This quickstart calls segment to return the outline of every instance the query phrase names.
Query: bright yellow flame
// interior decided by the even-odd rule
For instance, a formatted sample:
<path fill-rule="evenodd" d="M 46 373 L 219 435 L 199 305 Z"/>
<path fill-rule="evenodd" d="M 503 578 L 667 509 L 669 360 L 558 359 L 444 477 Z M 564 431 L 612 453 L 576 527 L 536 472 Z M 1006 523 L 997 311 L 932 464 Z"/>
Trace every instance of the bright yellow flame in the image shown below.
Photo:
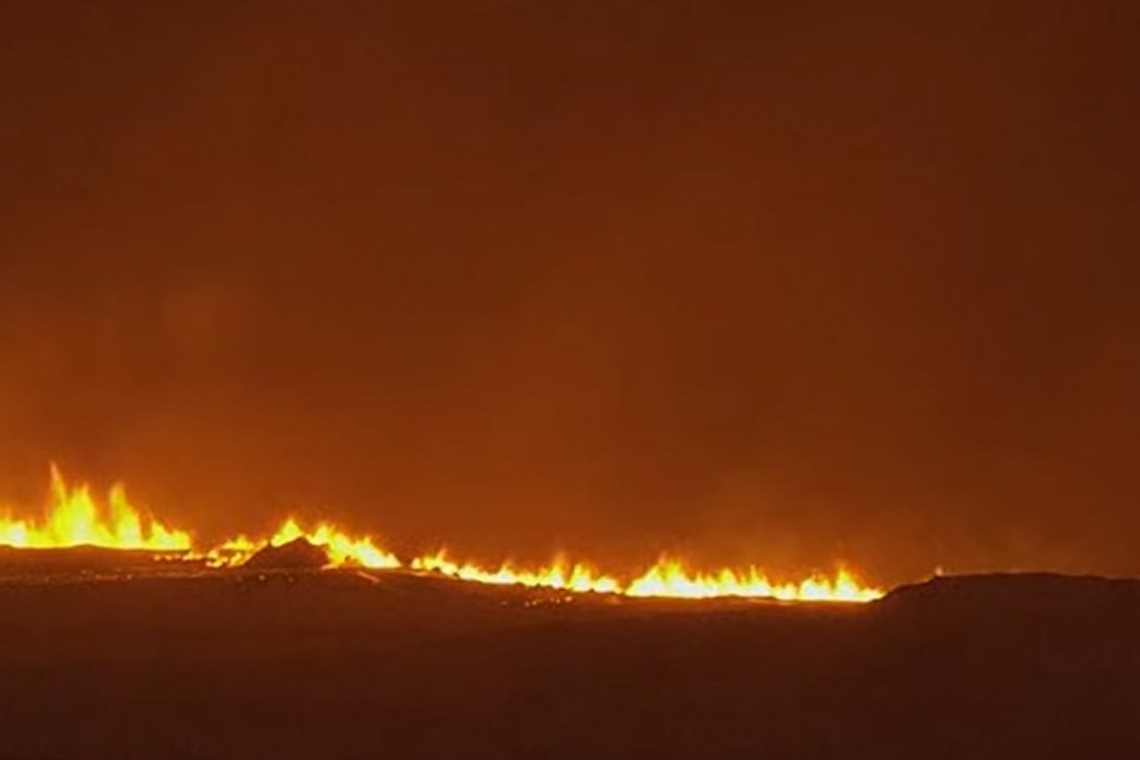
<path fill-rule="evenodd" d="M 401 567 L 401 562 L 394 554 L 381 550 L 375 546 L 371 537 L 354 538 L 349 536 L 327 523 L 320 523 L 311 531 L 305 531 L 290 517 L 270 540 L 270 545 L 279 546 L 299 538 L 304 538 L 310 543 L 324 548 L 329 556 L 331 566 L 358 565 L 369 568 L 382 569 L 392 569 Z"/>
<path fill-rule="evenodd" d="M 277 547 L 301 538 L 327 551 L 330 567 L 355 566 L 378 569 L 401 568 L 402 562 L 392 553 L 378 547 L 371 536 L 354 537 L 323 521 L 309 531 L 289 517 L 271 537 L 256 541 L 242 534 L 203 552 L 193 550 L 189 534 L 171 529 L 154 519 L 145 519 L 129 502 L 121 485 L 111 488 L 105 507 L 98 504 L 85 484 L 69 488 L 53 464 L 51 471 L 51 503 L 42 522 L 16 520 L 0 516 L 0 545 L 34 548 L 66 547 L 84 545 L 123 549 L 138 549 L 177 554 L 180 559 L 204 561 L 212 567 L 237 567 L 266 546 Z M 669 597 L 698 599 L 718 597 L 767 598 L 792 601 L 868 602 L 883 596 L 881 589 L 865 586 L 846 570 L 838 570 L 833 577 L 816 575 L 796 583 L 774 583 L 755 566 L 743 571 L 725 569 L 713 572 L 692 572 L 678 559 L 665 557 L 626 585 L 584 563 L 569 563 L 560 556 L 547 566 L 534 569 L 519 569 L 506 562 L 493 571 L 472 563 L 458 564 L 443 551 L 413 559 L 410 568 L 468 582 L 645 597 Z"/>
<path fill-rule="evenodd" d="M 838 570 L 833 578 L 814 576 L 798 583 L 774 584 L 764 573 L 753 566 L 742 572 L 726 569 L 713 573 L 690 573 L 679 559 L 662 557 L 655 565 L 630 583 L 624 593 L 630 596 L 696 598 L 729 597 L 769 598 L 791 601 L 867 602 L 884 596 L 881 590 L 862 586 L 847 570 Z"/>
<path fill-rule="evenodd" d="M 579 592 L 614 593 L 634 597 L 665 597 L 699 599 L 719 597 L 767 598 L 791 601 L 864 602 L 880 598 L 884 594 L 880 589 L 862 586 L 847 570 L 839 570 L 833 578 L 814 576 L 798 583 L 774 584 L 754 566 L 742 573 L 727 569 L 712 573 L 690 573 L 680 560 L 664 558 L 626 586 L 584 564 L 569 565 L 560 559 L 545 567 L 534 570 L 519 570 L 506 563 L 492 571 L 471 563 L 460 564 L 448 558 L 445 550 L 416 558 L 411 563 L 411 569 L 437 573 L 460 580 L 488 584 L 548 588 Z"/>
<path fill-rule="evenodd" d="M 353 565 L 376 569 L 393 569 L 401 567 L 401 563 L 395 555 L 377 547 L 369 536 L 357 538 L 347 535 L 328 523 L 320 523 L 311 531 L 304 530 L 295 519 L 289 517 L 269 539 L 256 542 L 243 535 L 228 540 L 196 558 L 205 558 L 208 564 L 215 567 L 234 567 L 245 563 L 256 552 L 268 546 L 278 547 L 300 538 L 325 550 L 329 557 L 329 566 Z"/>
<path fill-rule="evenodd" d="M 593 568 L 581 563 L 569 565 L 560 557 L 550 565 L 534 570 L 520 570 L 512 568 L 510 563 L 503 563 L 496 571 L 490 571 L 471 563 L 459 564 L 447 558 L 446 550 L 441 550 L 437 553 L 416 558 L 410 563 L 413 569 L 438 573 L 456 579 L 487 584 L 504 585 L 518 585 L 531 588 L 547 588 L 579 592 L 620 593 L 620 586 L 615 579 L 597 573 Z"/>
<path fill-rule="evenodd" d="M 235 567 L 245 563 L 258 549 L 265 545 L 265 542 L 258 544 L 243 534 L 233 538 L 229 539 L 204 553 L 190 552 L 185 555 L 184 560 L 205 560 L 208 565 L 215 568 L 230 567 Z"/>
<path fill-rule="evenodd" d="M 54 464 L 51 469 L 51 501 L 43 522 L 16 520 L 0 515 L 0 544 L 24 548 L 56 548 L 86 545 L 108 548 L 175 552 L 189 550 L 192 541 L 187 533 L 170 529 L 156 520 L 143 518 L 138 510 L 131 506 L 122 487 L 118 485 L 111 488 L 105 508 L 98 504 L 85 484 L 69 488 Z"/>

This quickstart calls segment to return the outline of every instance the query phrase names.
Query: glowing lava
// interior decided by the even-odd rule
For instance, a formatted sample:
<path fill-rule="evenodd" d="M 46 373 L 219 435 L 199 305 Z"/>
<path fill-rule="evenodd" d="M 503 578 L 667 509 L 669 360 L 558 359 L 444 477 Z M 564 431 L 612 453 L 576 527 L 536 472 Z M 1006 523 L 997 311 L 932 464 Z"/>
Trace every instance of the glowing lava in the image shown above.
<path fill-rule="evenodd" d="M 307 531 L 294 518 L 287 519 L 272 536 L 257 541 L 242 534 L 207 549 L 195 549 L 189 533 L 168 528 L 164 524 L 144 516 L 129 503 L 121 485 L 111 488 L 105 505 L 98 504 L 85 484 L 70 488 L 53 465 L 51 472 L 51 501 L 42 522 L 18 520 L 0 516 L 0 545 L 33 548 L 53 548 L 86 545 L 117 549 L 149 550 L 161 553 L 165 558 L 201 562 L 216 568 L 238 567 L 264 547 L 278 547 L 300 538 L 326 550 L 330 567 L 353 566 L 377 569 L 395 569 L 404 566 L 395 554 L 379 547 L 372 536 L 355 537 L 324 521 Z M 492 570 L 472 563 L 457 564 L 442 551 L 412 559 L 410 569 L 467 582 L 552 589 L 580 593 L 618 594 L 634 597 L 669 597 L 699 599 L 718 597 L 766 598 L 793 601 L 866 602 L 882 597 L 882 590 L 865 586 L 844 569 L 830 577 L 816 575 L 800 582 L 774 583 L 756 566 L 743 571 L 727 569 L 711 572 L 691 572 L 681 560 L 666 557 L 626 584 L 586 563 L 570 563 L 561 558 L 538 569 L 520 569 L 507 562 Z"/>
<path fill-rule="evenodd" d="M 116 484 L 110 491 L 105 508 L 97 504 L 86 485 L 68 487 L 56 467 L 51 467 L 51 501 L 43 522 L 16 520 L 0 515 L 0 544 L 24 548 L 50 548 L 86 545 L 106 548 L 174 552 L 189 550 L 191 546 L 190 536 L 185 532 L 173 530 L 156 520 L 146 519 L 127 500 L 123 486 Z"/>
<path fill-rule="evenodd" d="M 562 559 L 556 559 L 551 565 L 535 570 L 521 570 L 511 567 L 510 563 L 504 563 L 496 570 L 490 571 L 469 563 L 461 565 L 447 559 L 445 549 L 434 554 L 416 558 L 411 563 L 412 569 L 434 572 L 456 579 L 489 584 L 547 588 L 578 592 L 621 593 L 621 585 L 614 579 L 600 574 L 589 566 L 581 563 L 569 565 Z"/>
<path fill-rule="evenodd" d="M 212 567 L 233 567 L 242 565 L 257 551 L 267 546 L 275 547 L 303 538 L 311 544 L 324 548 L 329 557 L 330 566 L 354 565 L 374 569 L 393 569 L 401 567 L 401 562 L 395 555 L 377 547 L 370 536 L 354 538 L 327 523 L 320 523 L 311 531 L 304 530 L 293 518 L 288 518 L 270 539 L 256 542 L 243 535 L 231 539 L 195 558 L 203 557 Z"/>
<path fill-rule="evenodd" d="M 798 583 L 772 583 L 765 574 L 754 566 L 743 572 L 726 569 L 713 573 L 690 573 L 680 560 L 663 557 L 645 573 L 631 582 L 624 590 L 625 595 L 641 597 L 670 597 L 693 598 L 733 597 L 771 598 L 789 601 L 867 602 L 879 598 L 884 594 L 878 589 L 863 587 L 847 570 L 839 569 L 833 578 L 814 576 Z"/>

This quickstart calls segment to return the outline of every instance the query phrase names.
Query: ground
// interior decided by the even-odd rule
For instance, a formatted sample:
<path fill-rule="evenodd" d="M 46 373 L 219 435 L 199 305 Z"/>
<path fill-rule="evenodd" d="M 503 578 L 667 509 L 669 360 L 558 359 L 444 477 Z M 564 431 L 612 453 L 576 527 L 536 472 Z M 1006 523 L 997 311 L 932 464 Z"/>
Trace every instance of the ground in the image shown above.
<path fill-rule="evenodd" d="M 899 591 L 870 605 L 792 605 L 758 602 L 691 602 L 618 599 L 478 586 L 405 574 L 338 571 L 193 572 L 124 566 L 13 562 L 11 553 L 0 561 L 0 758 L 13 758 L 489 758 L 1057 758 L 1135 757 L 1140 745 L 1140 583 L 1038 576 L 943 579 Z"/>

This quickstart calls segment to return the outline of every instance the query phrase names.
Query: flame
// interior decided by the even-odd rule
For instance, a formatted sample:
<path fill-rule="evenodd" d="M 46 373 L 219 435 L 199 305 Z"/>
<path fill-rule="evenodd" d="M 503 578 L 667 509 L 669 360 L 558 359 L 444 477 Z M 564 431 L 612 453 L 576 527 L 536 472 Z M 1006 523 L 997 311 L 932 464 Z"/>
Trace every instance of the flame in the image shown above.
<path fill-rule="evenodd" d="M 411 564 L 412 569 L 437 573 L 460 580 L 497 585 L 518 585 L 531 588 L 549 588 L 576 592 L 617 593 L 622 589 L 615 579 L 600 574 L 589 566 L 581 563 L 568 565 L 564 559 L 558 558 L 548 566 L 534 570 L 516 570 L 507 562 L 501 564 L 498 570 L 490 571 L 470 563 L 460 565 L 447 558 L 445 548 L 436 553 L 415 558 Z"/>
<path fill-rule="evenodd" d="M 263 548 L 280 546 L 300 538 L 326 550 L 330 567 L 353 566 L 377 569 L 393 569 L 403 567 L 398 556 L 379 547 L 371 536 L 354 537 L 328 522 L 319 522 L 310 531 L 290 517 L 268 538 L 254 541 L 243 533 L 204 551 L 193 548 L 189 533 L 168 528 L 154 518 L 145 518 L 128 501 L 122 485 L 113 486 L 103 507 L 95 501 L 86 485 L 69 487 L 53 464 L 51 471 L 51 502 L 43 522 L 15 520 L 0 514 L 0 545 L 34 548 L 46 548 L 90 545 L 108 548 L 149 550 L 164 553 L 167 558 L 201 561 L 214 568 L 238 567 Z M 883 597 L 883 590 L 864 585 L 846 569 L 838 569 L 833 576 L 815 575 L 799 582 L 774 583 L 755 565 L 744 570 L 724 569 L 712 572 L 691 572 L 682 560 L 665 556 L 626 585 L 583 562 L 569 563 L 563 556 L 538 569 L 519 569 L 506 561 L 493 571 L 472 563 L 455 563 L 444 549 L 412 559 L 409 568 L 467 582 L 643 597 L 667 597 L 697 599 L 720 597 L 764 598 L 791 601 L 866 602 Z"/>
<path fill-rule="evenodd" d="M 884 596 L 881 590 L 862 586 L 848 571 L 839 568 L 833 578 L 816 575 L 798 583 L 774 584 L 755 565 L 740 573 L 728 568 L 714 573 L 690 573 L 679 559 L 663 557 L 642 575 L 631 582 L 623 593 L 638 597 L 668 597 L 691 598 L 734 597 L 769 598 L 788 601 L 816 601 L 867 602 Z"/>
<path fill-rule="evenodd" d="M 242 565 L 255 553 L 267 543 L 265 542 L 255 542 L 243 534 L 233 538 L 229 539 L 205 552 L 188 552 L 183 558 L 189 561 L 203 560 L 211 567 L 217 568 L 234 567 Z"/>
<path fill-rule="evenodd" d="M 145 519 L 129 502 L 122 486 L 117 484 L 111 488 L 105 506 L 98 505 L 86 485 L 69 487 L 54 464 L 51 468 L 51 502 L 43 522 L 37 523 L 0 516 L 0 544 L 24 548 L 56 548 L 86 545 L 108 548 L 175 552 L 187 550 L 192 546 L 188 533 L 171 529 L 154 519 Z"/>
<path fill-rule="evenodd" d="M 797 583 L 774 584 L 755 566 L 741 573 L 727 568 L 715 573 L 690 573 L 681 560 L 664 557 L 625 587 L 612 577 L 600 574 L 590 566 L 579 563 L 569 566 L 561 559 L 536 570 L 516 570 L 507 562 L 493 572 L 470 563 L 459 564 L 449 559 L 444 549 L 436 553 L 415 558 L 410 565 L 412 569 L 436 573 L 459 580 L 489 584 L 547 588 L 579 592 L 612 593 L 635 597 L 662 597 L 700 599 L 719 597 L 767 598 L 788 601 L 867 602 L 883 597 L 883 590 L 864 586 L 846 569 L 838 569 L 833 578 L 817 575 Z"/>
<path fill-rule="evenodd" d="M 330 557 L 330 565 L 337 566 L 353 564 L 376 569 L 393 569 L 401 567 L 401 562 L 394 554 L 384 551 L 375 546 L 371 537 L 354 538 L 340 531 L 328 523 L 320 523 L 311 531 L 304 531 L 291 517 L 283 524 L 269 541 L 270 546 L 279 546 L 302 537 L 314 545 L 324 547 Z"/>
<path fill-rule="evenodd" d="M 330 566 L 355 565 L 375 569 L 393 569 L 401 567 L 401 563 L 395 555 L 376 547 L 371 537 L 353 538 L 327 523 L 320 523 L 311 531 L 304 530 L 295 519 L 289 517 L 269 539 L 257 542 L 243 535 L 228 540 L 196 558 L 204 558 L 212 567 L 233 567 L 243 565 L 254 553 L 267 546 L 278 547 L 301 538 L 316 546 L 324 548 L 328 555 Z"/>

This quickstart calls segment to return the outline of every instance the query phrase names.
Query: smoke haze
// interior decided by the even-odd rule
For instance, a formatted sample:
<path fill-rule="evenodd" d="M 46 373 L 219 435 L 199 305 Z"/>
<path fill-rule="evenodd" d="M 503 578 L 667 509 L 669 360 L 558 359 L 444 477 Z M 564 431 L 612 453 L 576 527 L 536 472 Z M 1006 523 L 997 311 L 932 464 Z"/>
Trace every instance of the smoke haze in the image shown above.
<path fill-rule="evenodd" d="M 381 533 L 396 547 L 447 544 L 473 557 L 542 558 L 561 548 L 616 565 L 641 563 L 662 548 L 721 563 L 756 562 L 776 569 L 827 568 L 841 558 L 890 583 L 922 576 L 937 566 L 1140 573 L 1140 328 L 1138 242 L 1140 11 L 1131 3 L 889 3 L 856 5 L 674 2 L 532 3 L 502 2 L 8 3 L 0 12 L 0 503 L 40 504 L 50 461 L 101 486 L 122 478 L 132 496 L 173 522 L 212 535 L 262 527 L 291 511 Z"/>

